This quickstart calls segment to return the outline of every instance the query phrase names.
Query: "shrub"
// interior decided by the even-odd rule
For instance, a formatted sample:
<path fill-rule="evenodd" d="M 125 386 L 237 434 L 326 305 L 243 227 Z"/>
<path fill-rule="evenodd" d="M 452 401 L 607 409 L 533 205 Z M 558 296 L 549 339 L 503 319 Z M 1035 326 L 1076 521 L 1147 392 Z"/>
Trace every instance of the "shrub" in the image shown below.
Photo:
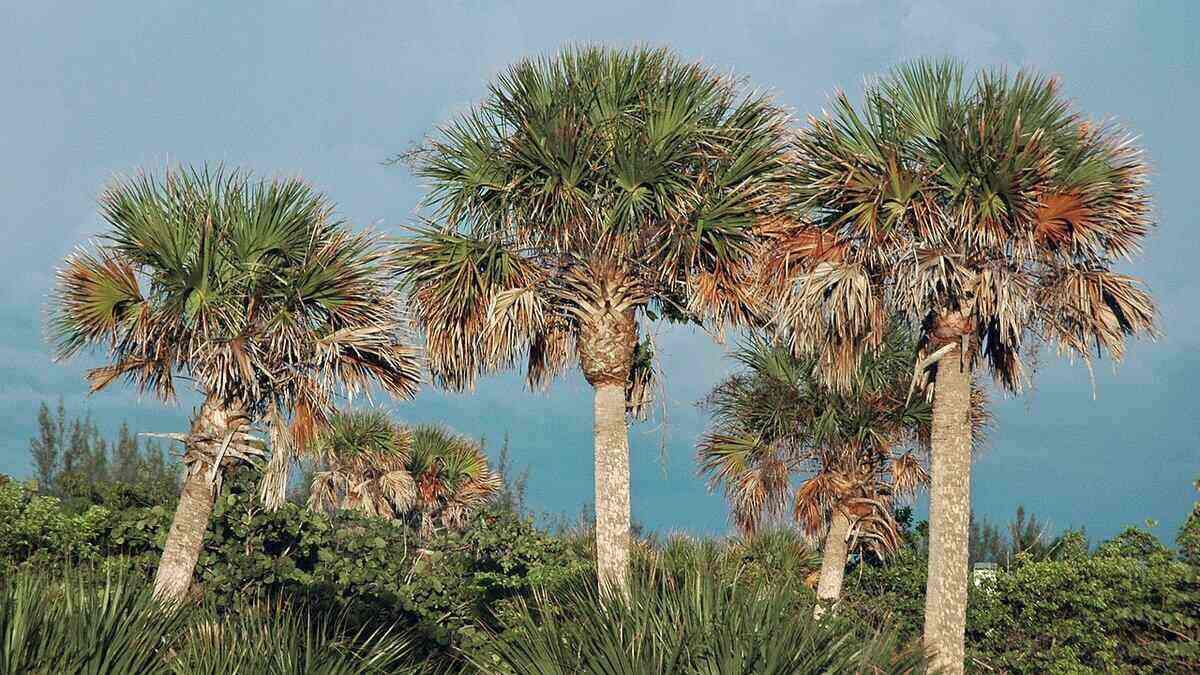
<path fill-rule="evenodd" d="M 509 635 L 491 642 L 487 650 L 470 656 L 473 663 L 484 672 L 542 673 L 712 673 L 791 674 L 839 672 L 911 672 L 924 666 L 924 657 L 916 647 L 904 647 L 895 636 L 864 633 L 843 620 L 812 621 L 812 604 L 785 586 L 728 584 L 698 570 L 680 577 L 634 578 L 628 597 L 618 593 L 598 593 L 594 579 L 578 580 L 554 594 L 538 593 L 534 601 L 523 604 Z"/>
<path fill-rule="evenodd" d="M 186 620 L 186 614 L 178 609 L 163 608 L 151 597 L 147 588 L 133 580 L 122 578 L 89 579 L 81 577 L 60 581 L 45 576 L 25 573 L 6 581 L 0 591 L 0 673 L 143 673 L 164 672 L 161 667 L 165 655 Z"/>
<path fill-rule="evenodd" d="M 81 513 L 72 516 L 65 511 L 59 499 L 36 494 L 20 483 L 6 480 L 0 487 L 0 568 L 21 565 L 33 567 L 65 563 L 70 565 L 98 560 L 101 551 L 100 536 L 110 512 L 103 507 L 91 506 Z"/>
<path fill-rule="evenodd" d="M 370 631 L 349 628 L 339 615 L 318 615 L 282 600 L 240 604 L 225 613 L 212 606 L 164 606 L 152 597 L 149 585 L 136 578 L 71 576 L 64 580 L 37 573 L 23 573 L 0 587 L 0 673 L 97 673 L 161 675 L 189 675 L 237 673 L 281 675 L 387 673 L 414 673 L 418 671 L 408 659 L 410 640 L 394 628 L 385 627 Z"/>
<path fill-rule="evenodd" d="M 1200 645 L 1194 640 L 1200 614 L 1200 590 L 1196 568 L 1169 558 L 1145 558 L 1113 555 L 1112 551 L 1124 546 L 1118 542 L 1104 554 L 1076 560 L 1031 562 L 1006 573 L 998 574 L 984 593 L 975 593 L 968 623 L 968 641 L 974 659 L 982 666 L 1003 671 L 1063 672 L 1090 669 L 1109 672 L 1126 668 L 1188 670 L 1200 667 Z M 1182 637 L 1189 629 L 1193 636 L 1188 647 Z"/>

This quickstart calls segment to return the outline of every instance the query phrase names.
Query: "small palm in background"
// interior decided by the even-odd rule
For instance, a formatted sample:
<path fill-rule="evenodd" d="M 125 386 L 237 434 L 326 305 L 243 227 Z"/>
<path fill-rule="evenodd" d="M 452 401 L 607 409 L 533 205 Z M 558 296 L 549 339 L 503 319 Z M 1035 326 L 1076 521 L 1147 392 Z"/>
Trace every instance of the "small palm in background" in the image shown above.
<path fill-rule="evenodd" d="M 309 504 L 315 510 L 355 510 L 384 518 L 413 521 L 427 537 L 436 526 L 459 529 L 466 525 L 471 515 L 490 502 L 501 489 L 501 480 L 490 468 L 481 448 L 477 443 L 441 427 L 426 425 L 411 427 L 395 423 L 380 411 L 340 412 L 317 441 L 317 455 L 324 468 L 313 473 Z"/>
<path fill-rule="evenodd" d="M 900 544 L 894 509 L 897 498 L 910 498 L 929 481 L 923 454 L 929 439 L 930 405 L 922 396 L 910 396 L 916 342 L 900 327 L 892 327 L 880 350 L 860 360 L 849 394 L 829 388 L 819 379 L 817 358 L 796 357 L 788 348 L 763 338 L 748 338 L 733 355 L 746 368 L 718 384 L 704 402 L 713 410 L 713 426 L 700 442 L 698 456 L 701 472 L 709 476 L 710 487 L 721 487 L 727 495 L 735 523 L 744 534 L 755 534 L 763 520 L 789 516 L 806 535 L 825 538 L 817 594 L 822 605 L 837 602 L 848 554 L 859 544 L 885 557 Z M 976 388 L 974 409 L 977 425 L 986 421 L 983 390 Z"/>

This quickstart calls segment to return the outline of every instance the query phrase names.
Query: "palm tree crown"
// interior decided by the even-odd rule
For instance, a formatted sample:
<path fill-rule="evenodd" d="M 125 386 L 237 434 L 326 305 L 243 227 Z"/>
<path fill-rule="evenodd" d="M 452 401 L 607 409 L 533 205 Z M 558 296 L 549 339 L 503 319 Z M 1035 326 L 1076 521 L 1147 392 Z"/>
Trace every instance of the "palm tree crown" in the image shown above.
<path fill-rule="evenodd" d="M 59 273 L 50 327 L 61 359 L 94 345 L 106 349 L 110 362 L 87 373 L 94 391 L 124 377 L 166 401 L 174 397 L 176 376 L 185 376 L 209 399 L 236 409 L 248 419 L 291 417 L 300 440 L 332 412 L 332 396 L 339 386 L 352 395 L 376 382 L 392 395 L 410 399 L 420 379 L 416 353 L 403 342 L 397 297 L 389 280 L 391 261 L 374 236 L 354 232 L 333 217 L 330 203 L 298 179 L 255 181 L 241 171 L 178 168 L 169 170 L 161 180 L 146 174 L 114 184 L 101 195 L 101 212 L 111 228 L 90 250 L 80 249 L 69 257 Z M 275 450 L 289 446 L 277 432 Z"/>
<path fill-rule="evenodd" d="M 797 142 L 796 193 L 812 224 L 789 232 L 772 267 L 794 280 L 783 300 L 782 324 L 802 346 L 823 347 L 833 381 L 853 369 L 854 351 L 877 344 L 889 312 L 901 312 L 924 329 L 927 348 L 959 342 L 966 361 L 981 356 L 1003 387 L 1019 388 L 1024 380 L 1020 354 L 1031 338 L 1088 359 L 1092 348 L 1122 357 L 1126 335 L 1153 332 L 1155 304 L 1135 279 L 1111 270 L 1112 265 L 1137 253 L 1150 225 L 1144 161 L 1131 139 L 1112 125 L 1087 122 L 1061 98 L 1058 81 L 1022 71 L 1013 78 L 1002 71 L 985 71 L 966 84 L 960 64 L 922 61 L 901 67 L 868 88 L 860 111 L 841 93 L 835 97 L 832 112 L 811 120 Z"/>
<path fill-rule="evenodd" d="M 590 381 L 615 377 L 623 385 L 634 331 L 626 321 L 617 340 L 595 340 L 601 315 L 630 317 L 653 302 L 669 311 L 720 322 L 744 320 L 756 301 L 745 282 L 755 251 L 758 218 L 775 208 L 788 117 L 763 95 L 739 93 L 737 82 L 698 65 L 682 63 L 664 50 L 583 48 L 518 63 L 496 81 L 486 102 L 445 128 L 413 157 L 418 175 L 430 181 L 429 201 L 438 222 L 420 230 L 402 248 L 402 265 L 411 284 L 414 314 L 426 329 L 431 370 L 441 383 L 457 388 L 471 385 L 477 373 L 511 366 L 521 354 L 527 357 L 529 383 L 542 386 L 578 355 Z"/>
<path fill-rule="evenodd" d="M 821 351 L 823 376 L 838 387 L 847 388 L 858 354 L 878 347 L 887 316 L 903 315 L 922 337 L 918 373 L 933 372 L 931 438 L 930 534 L 925 637 L 939 671 L 962 672 L 964 658 L 972 433 L 969 422 L 970 388 L 975 365 L 983 363 L 1002 387 L 1017 391 L 1025 382 L 1023 354 L 1046 343 L 1091 363 L 1092 349 L 1121 360 L 1128 335 L 1155 333 L 1155 303 L 1138 281 L 1111 268 L 1136 253 L 1151 224 L 1144 163 L 1133 141 L 1112 125 L 1087 122 L 1060 96 L 1058 81 L 1026 72 L 983 71 L 967 84 L 957 63 L 920 61 L 903 67 L 867 87 L 861 112 L 839 93 L 829 114 L 812 119 L 796 143 L 796 196 L 810 223 L 787 232 L 767 268 L 791 280 L 779 298 L 778 325 L 797 348 Z"/>

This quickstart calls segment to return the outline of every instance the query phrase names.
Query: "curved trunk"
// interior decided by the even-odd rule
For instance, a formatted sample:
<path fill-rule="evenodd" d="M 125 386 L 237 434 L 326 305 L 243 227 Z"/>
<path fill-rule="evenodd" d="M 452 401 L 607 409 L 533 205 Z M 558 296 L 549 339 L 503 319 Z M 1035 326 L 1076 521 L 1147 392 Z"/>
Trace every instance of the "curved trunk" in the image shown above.
<path fill-rule="evenodd" d="M 154 595 L 163 600 L 181 602 L 187 597 L 215 501 L 214 488 L 208 477 L 211 464 L 197 458 L 194 466 L 189 466 L 177 508 L 174 515 L 154 582 Z M 218 444 L 231 431 L 230 426 L 236 416 L 234 412 L 207 399 L 193 423 L 189 445 L 212 446 L 214 438 Z M 199 458 L 216 449 L 209 447 L 189 447 L 188 452 Z"/>
<path fill-rule="evenodd" d="M 625 590 L 627 586 L 631 521 L 630 510 L 630 477 L 628 435 L 625 416 L 626 407 L 624 386 L 617 384 L 599 384 L 594 389 L 595 500 L 597 567 L 601 587 Z"/>
<path fill-rule="evenodd" d="M 847 539 L 850 529 L 850 518 L 840 509 L 834 508 L 830 518 L 830 522 L 822 553 L 822 562 L 817 590 L 817 603 L 814 608 L 814 618 L 819 618 L 828 610 L 833 608 L 840 598 L 845 569 L 848 557 L 848 543 Z"/>
<path fill-rule="evenodd" d="M 932 416 L 931 445 L 930 528 L 928 574 L 926 591 L 924 645 L 933 652 L 933 667 L 941 672 L 963 673 L 965 655 L 964 642 L 968 580 L 968 551 L 972 430 L 970 416 L 971 372 L 962 363 L 957 352 L 953 352 L 939 362 L 936 375 Z"/>

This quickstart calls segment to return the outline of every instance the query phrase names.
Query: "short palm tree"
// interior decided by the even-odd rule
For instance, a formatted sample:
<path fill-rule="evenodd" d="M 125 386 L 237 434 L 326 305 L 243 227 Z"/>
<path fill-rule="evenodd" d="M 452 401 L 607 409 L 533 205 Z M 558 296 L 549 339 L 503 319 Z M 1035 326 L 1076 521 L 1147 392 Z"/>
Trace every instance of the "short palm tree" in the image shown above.
<path fill-rule="evenodd" d="M 1088 360 L 1091 348 L 1121 359 L 1127 336 L 1153 333 L 1156 309 L 1138 280 L 1112 270 L 1115 263 L 1136 254 L 1151 222 L 1144 161 L 1129 137 L 1113 126 L 1085 121 L 1062 97 L 1057 81 L 1027 72 L 984 71 L 968 82 L 957 63 L 921 61 L 901 67 L 867 88 L 861 111 L 839 93 L 829 114 L 812 119 L 797 141 L 796 194 L 812 218 L 780 240 L 773 266 L 793 281 L 781 302 L 781 326 L 800 347 L 822 351 L 826 377 L 844 386 L 858 352 L 878 345 L 886 318 L 897 313 L 921 330 L 923 369 L 933 369 L 931 535 L 925 637 L 943 669 L 962 670 L 967 572 L 971 431 L 969 415 L 971 374 L 982 365 L 1004 389 L 1018 390 L 1025 379 L 1021 357 L 1044 342 Z"/>
<path fill-rule="evenodd" d="M 881 349 L 862 359 L 849 391 L 833 390 L 818 378 L 816 357 L 797 357 L 787 347 L 758 336 L 747 339 L 733 354 L 745 369 L 720 382 L 704 401 L 713 413 L 713 426 L 699 443 L 698 460 L 702 473 L 709 475 L 710 487 L 721 487 L 727 495 L 735 524 L 745 534 L 754 534 L 764 517 L 781 517 L 789 512 L 797 526 L 810 537 L 825 536 L 817 590 L 817 614 L 838 601 L 847 558 L 857 542 L 885 557 L 899 546 L 898 526 L 894 518 L 895 499 L 910 497 L 929 480 L 924 458 L 929 439 L 930 405 L 923 397 L 909 396 L 916 347 L 907 332 L 897 327 L 890 331 Z M 976 387 L 972 411 L 976 426 L 987 423 L 987 411 L 983 389 Z"/>
<path fill-rule="evenodd" d="M 471 516 L 495 497 L 501 486 L 500 478 L 491 470 L 479 444 L 438 426 L 424 425 L 411 427 L 394 423 L 381 411 L 338 413 L 316 444 L 316 454 L 324 469 L 314 473 L 309 506 L 315 510 L 357 510 L 370 515 L 411 522 L 418 525 L 423 536 L 429 536 L 437 525 L 452 529 L 464 528 Z"/>
<path fill-rule="evenodd" d="M 627 409 L 640 406 L 625 396 L 645 389 L 631 382 L 641 323 L 665 313 L 719 326 L 749 321 L 758 300 L 749 283 L 763 218 L 777 212 L 788 116 L 764 95 L 742 92 L 737 81 L 658 49 L 572 48 L 550 57 L 521 61 L 496 80 L 486 101 L 449 125 L 412 156 L 417 174 L 429 182 L 428 203 L 436 219 L 401 246 L 400 259 L 411 293 L 411 310 L 425 330 L 430 367 L 437 382 L 452 388 L 470 387 L 479 373 L 508 368 L 526 358 L 529 385 L 542 387 L 576 360 L 594 391 L 596 542 L 600 582 L 624 587 L 628 568 L 630 520 Z"/>
<path fill-rule="evenodd" d="M 187 434 L 171 434 L 185 444 L 186 478 L 155 581 L 157 596 L 178 600 L 188 591 L 223 470 L 240 461 L 255 462 L 266 456 L 266 444 L 249 433 L 251 424 L 264 420 L 269 426 L 272 456 L 263 495 L 272 506 L 280 503 L 290 459 L 332 411 L 332 397 L 339 390 L 352 394 L 376 383 L 393 396 L 412 397 L 421 375 L 415 352 L 402 341 L 398 297 L 390 280 L 390 257 L 374 236 L 355 232 L 334 217 L 328 201 L 298 179 L 257 181 L 240 171 L 181 168 L 167 170 L 162 179 L 144 175 L 114 183 L 101 196 L 101 211 L 110 228 L 94 245 L 71 254 L 60 271 L 52 303 L 51 330 L 61 359 L 93 346 L 107 353 L 107 364 L 87 372 L 93 392 L 123 377 L 162 400 L 174 399 L 176 378 L 188 379 L 205 398 Z"/>

